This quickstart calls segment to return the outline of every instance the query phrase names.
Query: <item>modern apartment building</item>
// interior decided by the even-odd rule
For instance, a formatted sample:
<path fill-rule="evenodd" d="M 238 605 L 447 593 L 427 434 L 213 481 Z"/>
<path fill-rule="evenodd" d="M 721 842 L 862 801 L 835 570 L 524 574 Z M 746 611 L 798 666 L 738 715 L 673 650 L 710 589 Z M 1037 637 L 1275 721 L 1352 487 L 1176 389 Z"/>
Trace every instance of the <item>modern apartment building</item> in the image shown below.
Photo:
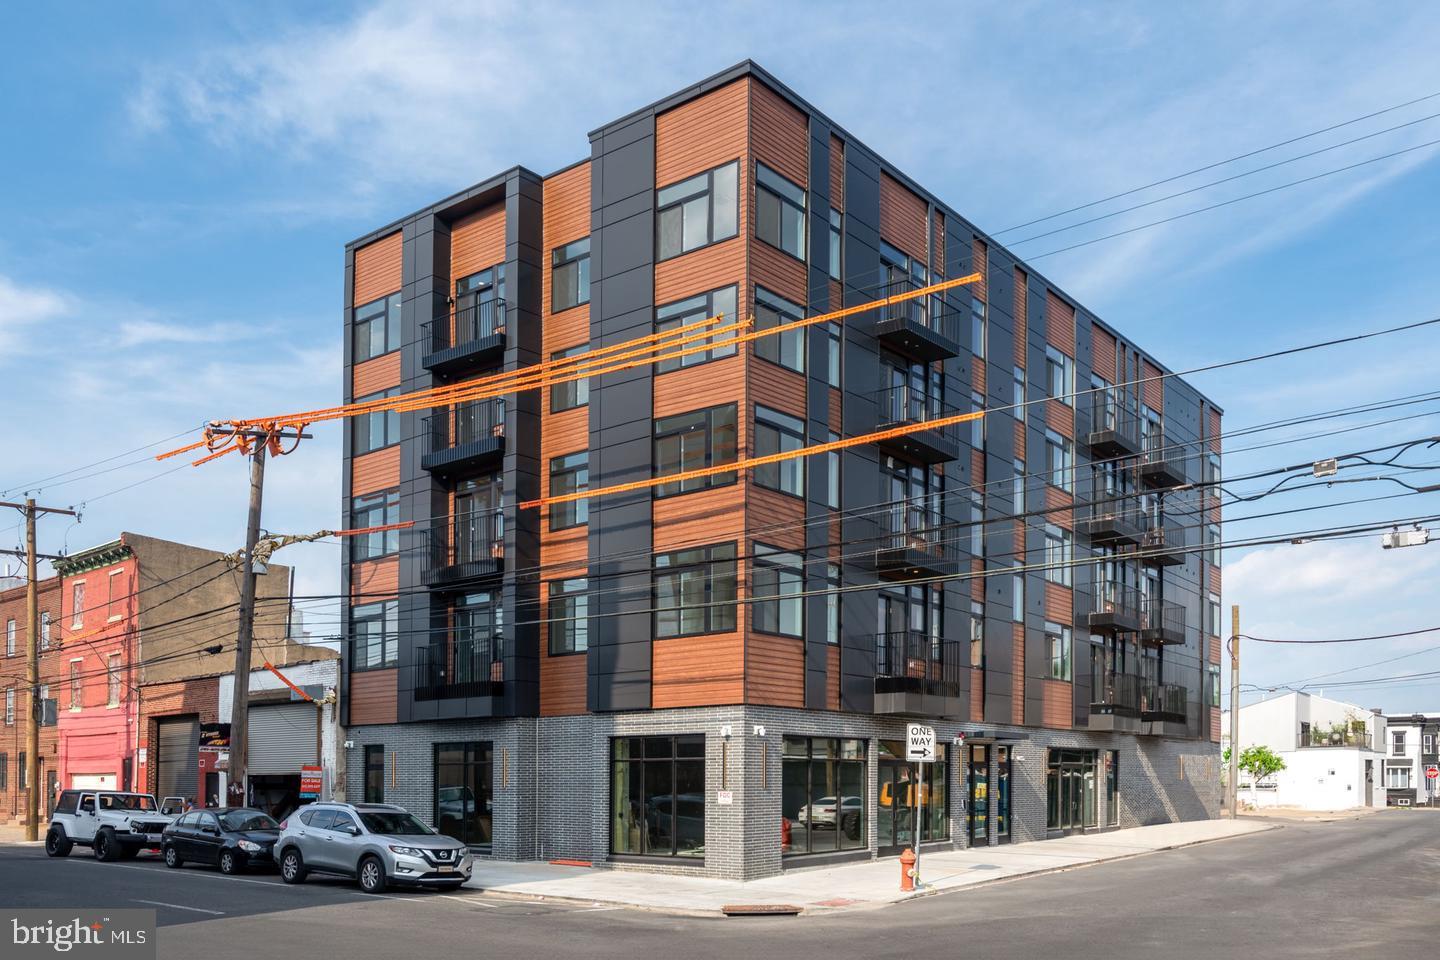
<path fill-rule="evenodd" d="M 916 842 L 978 846 L 1218 813 L 1219 505 L 1211 490 L 1175 488 L 1220 477 L 1220 409 L 1166 368 L 754 63 L 746 62 L 591 132 L 589 156 L 546 177 L 517 166 L 352 242 L 345 253 L 345 400 L 355 401 L 483 377 L 721 316 L 750 318 L 771 336 L 449 409 L 360 416 L 345 439 L 344 506 L 351 527 L 412 520 L 414 527 L 356 539 L 341 565 L 351 591 L 345 671 L 349 798 L 396 802 L 496 858 L 565 858 L 748 878 L 830 858 L 886 856 Z M 994 410 L 981 420 L 779 463 L 533 509 L 518 506 L 535 498 L 674 474 L 977 409 Z M 788 323 L 975 272 L 980 282 L 787 333 Z M 942 747 L 918 791 L 902 747 L 907 721 L 934 725 Z"/>

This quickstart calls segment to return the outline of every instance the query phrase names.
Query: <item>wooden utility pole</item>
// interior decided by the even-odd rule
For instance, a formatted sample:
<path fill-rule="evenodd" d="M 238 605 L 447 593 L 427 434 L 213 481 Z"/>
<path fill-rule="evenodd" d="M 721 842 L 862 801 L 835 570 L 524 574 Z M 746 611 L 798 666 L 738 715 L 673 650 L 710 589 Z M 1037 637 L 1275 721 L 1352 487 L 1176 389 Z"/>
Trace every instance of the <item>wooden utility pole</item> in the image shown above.
<path fill-rule="evenodd" d="M 247 771 L 248 727 L 248 685 L 253 637 L 256 585 L 254 563 L 254 553 L 259 537 L 263 490 L 266 443 L 257 439 L 251 456 L 249 501 L 244 555 L 242 561 L 242 578 L 231 716 L 228 776 L 233 794 L 238 790 L 243 792 L 238 798 L 232 795 L 228 801 L 233 805 L 244 805 L 248 799 L 244 795 Z"/>
<path fill-rule="evenodd" d="M 1239 731 L 1239 639 L 1239 605 L 1232 605 L 1231 616 L 1232 627 L 1229 645 L 1230 649 L 1231 677 L 1230 715 L 1230 752 L 1228 778 L 1228 794 L 1229 810 L 1231 819 L 1237 819 L 1238 785 Z"/>
<path fill-rule="evenodd" d="M 76 516 L 73 510 L 37 506 L 34 499 L 27 497 L 23 504 L 5 502 L 0 505 L 21 510 L 25 518 L 26 536 L 26 598 L 28 629 L 27 634 L 27 680 L 30 714 L 26 738 L 26 771 L 28 779 L 26 802 L 26 839 L 33 842 L 39 838 L 39 799 L 42 788 L 39 730 L 43 717 L 43 705 L 40 700 L 39 661 L 39 639 L 40 629 L 38 605 L 36 530 L 36 518 L 41 512 Z"/>

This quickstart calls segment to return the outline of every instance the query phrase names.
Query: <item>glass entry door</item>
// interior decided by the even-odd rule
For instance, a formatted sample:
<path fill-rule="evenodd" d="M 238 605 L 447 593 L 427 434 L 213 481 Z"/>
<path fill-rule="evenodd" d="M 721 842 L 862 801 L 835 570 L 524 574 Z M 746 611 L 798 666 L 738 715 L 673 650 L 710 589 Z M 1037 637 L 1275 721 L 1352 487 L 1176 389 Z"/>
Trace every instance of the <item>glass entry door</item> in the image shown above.
<path fill-rule="evenodd" d="M 996 783 L 996 834 L 999 843 L 1010 843 L 1010 747 L 998 746 L 995 749 L 997 762 Z"/>
<path fill-rule="evenodd" d="M 973 745 L 968 748 L 969 760 L 968 766 L 969 792 L 969 800 L 967 808 L 967 821 L 971 847 L 988 845 L 989 801 L 989 760 L 990 748 L 986 745 Z"/>
<path fill-rule="evenodd" d="M 1096 827 L 1096 774 L 1097 756 L 1094 750 L 1050 750 L 1047 765 L 1047 828 L 1052 831 L 1071 832 Z"/>

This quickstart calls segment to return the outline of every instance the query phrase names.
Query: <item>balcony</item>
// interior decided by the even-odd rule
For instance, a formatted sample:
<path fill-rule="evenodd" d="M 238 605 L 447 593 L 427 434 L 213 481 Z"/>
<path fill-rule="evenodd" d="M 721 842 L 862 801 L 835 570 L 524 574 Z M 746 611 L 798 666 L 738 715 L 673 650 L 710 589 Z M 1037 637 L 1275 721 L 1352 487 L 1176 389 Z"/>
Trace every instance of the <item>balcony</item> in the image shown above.
<path fill-rule="evenodd" d="M 1141 642 L 1159 646 L 1185 643 L 1186 627 L 1186 611 L 1184 606 L 1176 602 L 1159 599 L 1149 599 L 1144 602 L 1139 634 Z"/>
<path fill-rule="evenodd" d="M 1134 545 L 1139 543 L 1143 536 L 1143 517 L 1136 499 L 1127 497 L 1109 497 L 1095 500 L 1089 507 L 1087 515 L 1080 520 L 1080 532 L 1087 537 L 1096 545 Z"/>
<path fill-rule="evenodd" d="M 1140 558 L 1145 562 L 1164 566 L 1185 565 L 1188 545 L 1185 528 L 1178 524 L 1165 520 L 1157 521 L 1152 518 L 1144 532 L 1140 547 Z"/>
<path fill-rule="evenodd" d="M 412 684 L 414 699 L 418 701 L 502 696 L 504 687 L 505 671 L 504 656 L 505 640 L 496 633 L 479 636 L 458 637 L 454 642 L 436 642 L 416 648 L 416 663 L 413 668 Z"/>
<path fill-rule="evenodd" d="M 874 712 L 878 714 L 917 716 L 957 716 L 961 709 L 962 644 L 957 641 L 943 641 L 919 631 L 900 631 L 877 635 L 875 652 Z"/>
<path fill-rule="evenodd" d="M 883 576 L 904 579 L 955 572 L 962 557 L 958 541 L 961 534 L 957 524 L 941 522 L 936 515 L 925 509 L 911 504 L 893 504 L 885 508 L 875 519 L 876 534 L 873 553 L 868 555 L 872 567 Z"/>
<path fill-rule="evenodd" d="M 939 297 L 911 299 L 879 308 L 875 331 L 876 337 L 887 345 L 913 357 L 927 362 L 958 357 L 961 352 L 961 313 L 946 306 Z M 915 281 L 901 279 L 888 284 L 881 296 L 895 296 L 919 288 Z"/>
<path fill-rule="evenodd" d="M 1138 419 L 1133 411 L 1127 409 L 1120 396 L 1112 391 L 1102 391 L 1091 395 L 1091 430 L 1086 436 L 1086 442 L 1095 457 L 1110 458 L 1133 456 L 1140 452 L 1140 441 Z"/>
<path fill-rule="evenodd" d="M 1089 712 L 1089 729 L 1096 731 L 1138 732 L 1140 728 L 1141 677 L 1131 674 L 1106 672 L 1102 663 L 1096 662 L 1092 665 L 1091 688 L 1091 702 Z"/>
<path fill-rule="evenodd" d="M 1144 439 L 1143 449 L 1137 470 L 1140 480 L 1154 488 L 1169 488 L 1186 483 L 1184 447 L 1168 440 L 1162 427 L 1155 425 Z"/>
<path fill-rule="evenodd" d="M 421 461 L 422 468 L 440 476 L 469 472 L 492 466 L 503 457 L 505 450 L 505 401 L 503 397 L 458 404 L 453 410 L 453 433 L 451 428 L 452 411 L 444 410 L 422 419 L 422 436 L 425 446 Z"/>
<path fill-rule="evenodd" d="M 447 314 L 443 314 L 422 325 L 420 331 L 422 348 L 427 351 L 422 357 L 422 366 L 434 373 L 446 376 L 461 375 L 475 369 L 496 364 L 502 359 L 506 343 L 507 306 L 504 300 L 498 299 L 472 304 Z"/>
<path fill-rule="evenodd" d="M 1140 712 L 1141 721 L 1149 726 L 1141 732 L 1165 736 L 1186 736 L 1188 729 L 1188 694 L 1183 686 L 1161 683 L 1143 685 Z"/>
<path fill-rule="evenodd" d="M 500 576 L 504 570 L 504 517 L 500 510 L 463 514 L 435 521 L 429 529 L 422 531 L 426 538 L 422 581 L 426 586 L 451 587 Z"/>
<path fill-rule="evenodd" d="M 1091 608 L 1088 614 L 1088 625 L 1092 630 L 1118 632 L 1135 632 L 1140 628 L 1141 616 L 1138 588 L 1110 581 L 1097 581 L 1093 586 Z"/>
<path fill-rule="evenodd" d="M 877 421 L 879 430 L 910 425 L 920 422 L 953 415 L 960 411 L 942 405 L 939 399 L 926 391 L 908 386 L 894 386 L 877 392 Z M 889 453 L 931 464 L 957 460 L 962 450 L 961 423 L 942 427 L 923 430 L 879 441 L 877 445 Z"/>
<path fill-rule="evenodd" d="M 1311 729 L 1303 726 L 1297 739 L 1297 748 L 1313 748 L 1328 747 L 1355 748 L 1367 750 L 1373 749 L 1371 733 L 1364 729 L 1355 729 L 1343 724 L 1339 724 L 1328 730 Z"/>

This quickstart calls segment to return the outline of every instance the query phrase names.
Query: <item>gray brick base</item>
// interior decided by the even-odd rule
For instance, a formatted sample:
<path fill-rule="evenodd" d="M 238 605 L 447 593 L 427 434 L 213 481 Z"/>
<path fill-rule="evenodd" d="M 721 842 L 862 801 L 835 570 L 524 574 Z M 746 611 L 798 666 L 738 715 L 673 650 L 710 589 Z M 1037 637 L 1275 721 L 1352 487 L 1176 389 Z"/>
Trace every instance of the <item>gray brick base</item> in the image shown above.
<path fill-rule="evenodd" d="M 432 823 L 434 802 L 433 744 L 446 741 L 487 740 L 494 744 L 494 857 L 500 859 L 582 859 L 623 869 L 638 868 L 633 862 L 609 862 L 609 758 L 611 737 L 654 734 L 705 733 L 707 746 L 706 851 L 703 864 L 660 860 L 637 865 L 641 869 L 747 880 L 781 871 L 781 741 L 785 735 L 865 738 L 868 742 L 869 782 L 866 804 L 871 857 L 876 855 L 878 740 L 904 738 L 905 720 L 853 714 L 757 707 L 715 707 L 533 719 L 450 721 L 350 728 L 347 791 L 353 801 L 363 797 L 363 746 L 383 743 L 386 749 L 385 797 Z M 931 721 L 942 744 L 959 732 L 997 738 L 1011 747 L 1012 842 L 1046 838 L 1046 761 L 1049 748 L 1101 750 L 1096 776 L 1097 824 L 1107 824 L 1104 751 L 1119 750 L 1119 827 L 1218 817 L 1220 800 L 1218 746 L 1212 743 L 1111 734 Z M 937 843 L 937 848 L 966 847 L 965 768 L 952 749 L 949 777 L 951 840 Z M 994 843 L 996 790 L 989 790 L 990 843 Z M 720 789 L 732 791 L 733 803 L 723 807 L 715 801 Z M 814 858 L 787 858 L 785 867 L 798 869 Z M 997 782 L 993 749 L 989 783 Z M 723 725 L 732 727 L 728 742 L 719 735 Z"/>

